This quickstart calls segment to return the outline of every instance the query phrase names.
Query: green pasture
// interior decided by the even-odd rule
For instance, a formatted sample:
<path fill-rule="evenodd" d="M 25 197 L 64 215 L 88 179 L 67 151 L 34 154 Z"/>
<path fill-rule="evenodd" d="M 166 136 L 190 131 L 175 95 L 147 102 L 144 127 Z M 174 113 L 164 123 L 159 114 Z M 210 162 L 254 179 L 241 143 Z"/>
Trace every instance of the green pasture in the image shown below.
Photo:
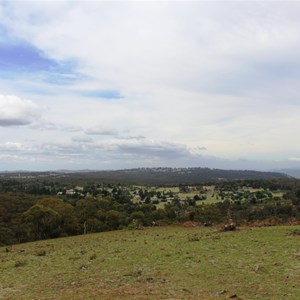
<path fill-rule="evenodd" d="M 243 228 L 230 232 L 220 232 L 219 228 L 205 228 L 201 227 L 185 228 L 178 226 L 147 228 L 143 230 L 129 230 L 103 233 L 41 241 L 0 248 L 0 299 L 149 299 L 291 299 L 300 300 L 300 226 L 291 226 L 256 228 Z"/>

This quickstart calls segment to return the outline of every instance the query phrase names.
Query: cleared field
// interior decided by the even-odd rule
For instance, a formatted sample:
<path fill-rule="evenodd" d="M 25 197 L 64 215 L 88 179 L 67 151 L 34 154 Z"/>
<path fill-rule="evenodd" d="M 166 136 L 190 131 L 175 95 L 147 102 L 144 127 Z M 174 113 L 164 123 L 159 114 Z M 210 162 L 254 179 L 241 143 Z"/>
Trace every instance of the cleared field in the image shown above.
<path fill-rule="evenodd" d="M 167 193 L 170 192 L 175 193 L 179 193 L 179 187 L 164 187 L 156 188 L 158 187 L 153 187 L 152 189 L 158 192 L 163 192 Z"/>
<path fill-rule="evenodd" d="M 117 231 L 16 245 L 7 253 L 5 247 L 0 248 L 0 299 L 230 299 L 300 299 L 300 235 L 291 233 L 299 233 L 300 226 L 255 228 L 242 228 L 234 232 L 221 232 L 216 228 L 187 228 L 172 227 L 151 228 L 139 231 Z"/>

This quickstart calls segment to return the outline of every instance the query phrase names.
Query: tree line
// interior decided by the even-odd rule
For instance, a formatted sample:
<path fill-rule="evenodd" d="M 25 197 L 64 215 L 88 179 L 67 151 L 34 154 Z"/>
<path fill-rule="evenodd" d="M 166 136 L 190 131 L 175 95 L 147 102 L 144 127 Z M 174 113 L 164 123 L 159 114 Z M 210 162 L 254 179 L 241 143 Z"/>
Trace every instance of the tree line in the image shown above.
<path fill-rule="evenodd" d="M 184 201 L 174 198 L 171 203 L 166 203 L 164 208 L 158 208 L 154 203 L 132 203 L 132 196 L 124 186 L 116 185 L 109 191 L 105 189 L 98 190 L 93 186 L 88 186 L 84 188 L 89 191 L 87 196 L 83 197 L 77 195 L 73 196 L 60 196 L 16 191 L 12 192 L 2 191 L 0 195 L 0 244 L 10 244 L 52 238 L 128 228 L 135 228 L 141 226 L 150 226 L 154 224 L 168 224 L 189 221 L 195 221 L 200 223 L 213 224 L 226 223 L 229 211 L 234 221 L 238 224 L 251 223 L 258 221 L 267 220 L 274 223 L 282 223 L 300 221 L 300 190 L 299 181 L 285 179 L 283 182 L 261 181 L 236 181 L 219 183 L 217 187 L 220 191 L 233 191 L 239 187 L 250 185 L 259 187 L 263 186 L 273 190 L 285 188 L 284 198 L 270 197 L 270 193 L 255 192 L 248 198 L 233 197 L 214 204 L 206 204 L 204 200 L 199 206 L 195 198 Z"/>

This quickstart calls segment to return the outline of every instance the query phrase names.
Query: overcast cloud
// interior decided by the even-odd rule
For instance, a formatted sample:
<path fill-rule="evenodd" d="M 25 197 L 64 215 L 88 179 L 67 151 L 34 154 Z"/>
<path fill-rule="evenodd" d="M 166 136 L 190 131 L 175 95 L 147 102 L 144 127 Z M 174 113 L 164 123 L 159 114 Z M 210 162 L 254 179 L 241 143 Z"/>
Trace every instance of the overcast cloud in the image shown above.
<path fill-rule="evenodd" d="M 2 1 L 0 8 L 0 169 L 77 169 L 81 168 L 108 169 L 155 166 L 198 166 L 243 169 L 268 169 L 300 166 L 300 142 L 297 138 L 300 130 L 299 70 L 300 54 L 300 2 L 128 2 L 72 1 Z"/>
<path fill-rule="evenodd" d="M 0 126 L 8 126 L 23 125 L 27 125 L 31 123 L 35 120 L 39 118 L 40 113 L 38 107 L 31 101 L 22 99 L 16 96 L 12 95 L 0 95 Z"/>

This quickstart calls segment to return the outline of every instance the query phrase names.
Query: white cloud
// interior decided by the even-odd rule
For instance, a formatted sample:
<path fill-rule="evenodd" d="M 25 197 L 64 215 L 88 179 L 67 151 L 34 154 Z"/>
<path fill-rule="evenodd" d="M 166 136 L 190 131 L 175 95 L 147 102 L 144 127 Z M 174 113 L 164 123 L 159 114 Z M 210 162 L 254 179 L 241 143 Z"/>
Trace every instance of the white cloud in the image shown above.
<path fill-rule="evenodd" d="M 287 160 L 293 161 L 300 162 L 300 157 L 292 157 Z"/>
<path fill-rule="evenodd" d="M 252 165 L 238 160 L 240 158 L 256 161 L 258 166 L 268 159 L 282 161 L 299 157 L 300 145 L 296 138 L 300 129 L 299 80 L 300 42 L 299 21 L 300 4 L 295 2 L 225 2 L 86 2 L 62 1 L 43 4 L 35 1 L 30 3 L 12 2 L 0 6 L 0 26 L 5 27 L 11 39 L 21 39 L 35 46 L 52 59 L 58 62 L 72 61 L 75 65 L 71 71 L 81 79 L 62 84 L 44 81 L 43 74 L 22 77 L 16 74 L 14 79 L 0 79 L 0 90 L 21 96 L 9 104 L 7 96 L 0 97 L 0 142 L 5 143 L 11 140 L 24 142 L 24 136 L 30 136 L 35 142 L 27 142 L 27 149 L 53 161 L 62 157 L 79 157 L 82 164 L 98 160 L 112 162 L 113 166 L 122 166 L 121 158 L 131 160 L 140 159 L 139 164 L 163 163 L 169 156 L 168 164 L 176 164 L 181 158 L 182 164 L 210 164 L 216 168 L 218 164 L 226 166 Z M 117 100 L 83 97 L 85 90 L 92 91 L 113 91 L 125 97 Z M 38 119 L 41 113 L 35 103 L 42 107 L 43 119 Z M 29 125 L 15 130 L 12 125 Z"/>
<path fill-rule="evenodd" d="M 89 138 L 90 137 L 80 136 L 74 136 L 73 138 L 72 136 L 72 140 L 73 142 L 84 143 L 93 143 L 93 139 Z"/>
<path fill-rule="evenodd" d="M 0 144 L 0 151 L 6 151 L 10 152 L 11 151 L 15 152 L 16 151 L 18 152 L 24 149 L 23 145 L 21 144 L 23 143 L 17 142 L 7 142 Z"/>
<path fill-rule="evenodd" d="M 32 101 L 23 99 L 13 95 L 0 95 L 0 126 L 6 126 L 27 125 L 38 119 L 40 116 L 40 111 L 37 105 L 35 105 Z"/>
<path fill-rule="evenodd" d="M 88 128 L 85 132 L 86 134 L 91 135 L 117 135 L 117 131 L 113 129 L 105 128 L 101 126 L 97 126 L 97 127 Z"/>

